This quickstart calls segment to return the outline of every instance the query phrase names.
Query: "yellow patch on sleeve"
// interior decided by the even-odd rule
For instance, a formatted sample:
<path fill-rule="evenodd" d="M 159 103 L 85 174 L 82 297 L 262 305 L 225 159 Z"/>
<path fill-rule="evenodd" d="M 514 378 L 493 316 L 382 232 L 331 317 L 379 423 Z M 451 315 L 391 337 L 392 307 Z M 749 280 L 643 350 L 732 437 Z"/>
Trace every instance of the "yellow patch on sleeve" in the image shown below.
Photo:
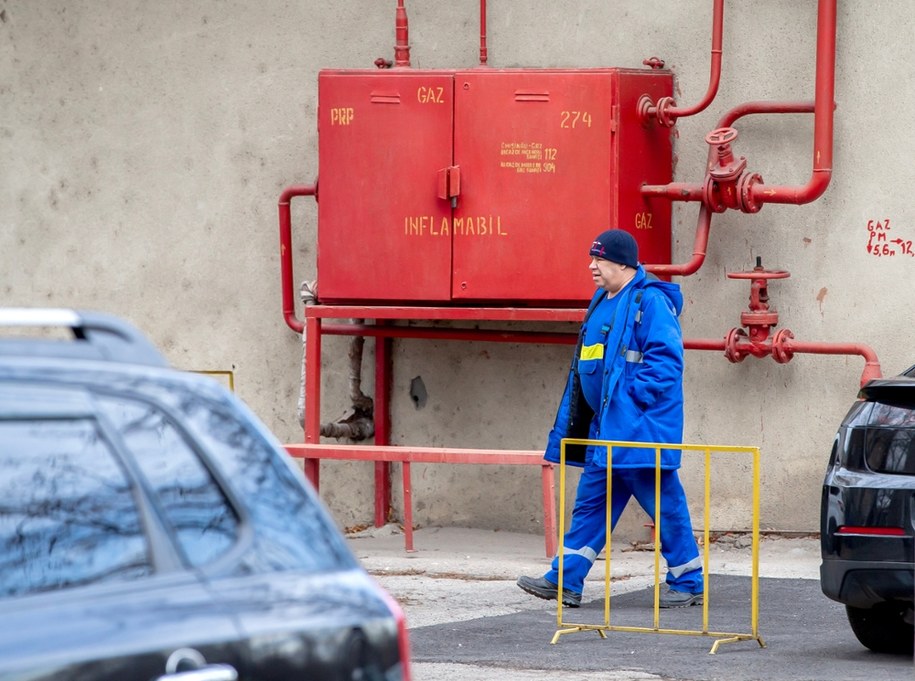
<path fill-rule="evenodd" d="M 586 346 L 582 346 L 580 354 L 580 360 L 586 360 L 603 359 L 604 355 L 604 345 L 599 343 L 594 345 Z"/>

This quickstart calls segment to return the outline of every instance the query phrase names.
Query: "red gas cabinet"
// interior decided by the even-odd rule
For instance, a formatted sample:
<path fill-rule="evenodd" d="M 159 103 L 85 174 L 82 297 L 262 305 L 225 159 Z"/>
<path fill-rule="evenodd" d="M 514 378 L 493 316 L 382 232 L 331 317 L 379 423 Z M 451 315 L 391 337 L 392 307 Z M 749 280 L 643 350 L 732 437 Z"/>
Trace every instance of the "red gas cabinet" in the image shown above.
<path fill-rule="evenodd" d="M 319 156 L 318 269 L 320 297 L 325 302 L 379 302 L 582 305 L 594 287 L 585 272 L 587 248 L 595 234 L 613 225 L 634 233 L 644 262 L 670 263 L 670 202 L 645 200 L 638 190 L 643 183 L 662 184 L 672 180 L 671 131 L 656 124 L 643 125 L 635 115 L 641 94 L 657 99 L 671 94 L 673 80 L 668 72 L 607 69 L 537 71 L 476 69 L 465 71 L 323 71 L 319 76 Z"/>

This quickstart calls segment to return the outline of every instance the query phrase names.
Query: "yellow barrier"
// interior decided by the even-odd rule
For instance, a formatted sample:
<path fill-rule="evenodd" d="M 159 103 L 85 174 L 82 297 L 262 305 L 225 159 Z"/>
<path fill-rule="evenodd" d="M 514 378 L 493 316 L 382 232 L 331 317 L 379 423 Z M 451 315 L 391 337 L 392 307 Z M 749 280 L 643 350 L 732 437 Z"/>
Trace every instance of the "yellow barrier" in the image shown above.
<path fill-rule="evenodd" d="M 561 595 L 563 586 L 563 539 L 565 534 L 566 444 L 585 445 L 606 447 L 608 452 L 607 499 L 607 536 L 605 548 L 605 595 L 603 624 L 584 624 L 563 621 L 562 598 L 557 599 L 557 630 L 550 643 L 556 645 L 561 635 L 583 631 L 595 631 L 604 639 L 606 631 L 616 631 L 706 636 L 717 638 L 709 653 L 715 654 L 720 644 L 754 639 L 763 649 L 766 645 L 758 631 L 759 599 L 759 515 L 760 495 L 759 488 L 760 456 L 759 447 L 652 443 L 575 439 L 561 440 L 560 473 L 560 486 L 559 549 L 558 553 L 559 573 L 558 591 Z M 660 627 L 660 509 L 661 505 L 660 484 L 661 449 L 677 449 L 681 451 L 700 451 L 705 453 L 704 479 L 705 483 L 703 544 L 703 571 L 704 583 L 701 630 L 664 629 Z M 653 627 L 619 626 L 610 624 L 611 526 L 612 452 L 614 447 L 655 449 L 655 493 L 654 590 Z M 753 455 L 752 504 L 752 556 L 750 632 L 744 633 L 709 631 L 709 534 L 711 479 L 711 452 L 746 453 Z"/>

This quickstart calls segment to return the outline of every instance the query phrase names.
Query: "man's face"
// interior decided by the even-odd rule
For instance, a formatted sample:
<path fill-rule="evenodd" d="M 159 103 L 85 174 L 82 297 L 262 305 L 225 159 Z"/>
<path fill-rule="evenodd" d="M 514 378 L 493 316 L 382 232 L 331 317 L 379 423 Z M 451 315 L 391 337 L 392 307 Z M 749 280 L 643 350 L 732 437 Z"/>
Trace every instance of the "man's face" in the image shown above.
<path fill-rule="evenodd" d="M 594 282 L 597 287 L 602 288 L 612 295 L 618 293 L 629 280 L 632 270 L 624 265 L 600 258 L 591 256 L 589 267 Z"/>

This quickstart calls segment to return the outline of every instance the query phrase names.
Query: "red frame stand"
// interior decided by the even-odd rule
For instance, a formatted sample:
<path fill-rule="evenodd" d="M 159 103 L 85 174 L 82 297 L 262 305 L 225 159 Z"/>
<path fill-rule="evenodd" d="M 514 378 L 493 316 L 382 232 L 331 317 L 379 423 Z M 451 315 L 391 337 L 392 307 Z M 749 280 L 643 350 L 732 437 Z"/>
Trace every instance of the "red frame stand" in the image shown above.
<path fill-rule="evenodd" d="M 320 459 L 370 460 L 375 462 L 375 525 L 380 526 L 386 523 L 391 507 L 390 462 L 401 462 L 403 467 L 405 539 L 407 551 L 412 550 L 412 494 L 410 476 L 410 463 L 533 464 L 542 466 L 545 545 L 547 556 L 554 556 L 556 548 L 556 510 L 554 496 L 553 465 L 542 460 L 542 451 L 452 449 L 390 445 L 391 338 L 418 338 L 522 343 L 575 344 L 578 333 L 553 333 L 398 325 L 396 321 L 431 321 L 582 322 L 585 310 L 578 308 L 499 308 L 314 305 L 305 307 L 305 389 L 304 444 L 286 446 L 291 455 L 303 459 L 305 474 L 318 490 Z M 375 395 L 374 409 L 375 429 L 375 445 L 320 445 L 321 368 L 322 338 L 324 334 L 369 336 L 376 338 Z M 340 320 L 344 319 L 374 320 L 375 324 L 325 324 L 323 320 Z"/>

